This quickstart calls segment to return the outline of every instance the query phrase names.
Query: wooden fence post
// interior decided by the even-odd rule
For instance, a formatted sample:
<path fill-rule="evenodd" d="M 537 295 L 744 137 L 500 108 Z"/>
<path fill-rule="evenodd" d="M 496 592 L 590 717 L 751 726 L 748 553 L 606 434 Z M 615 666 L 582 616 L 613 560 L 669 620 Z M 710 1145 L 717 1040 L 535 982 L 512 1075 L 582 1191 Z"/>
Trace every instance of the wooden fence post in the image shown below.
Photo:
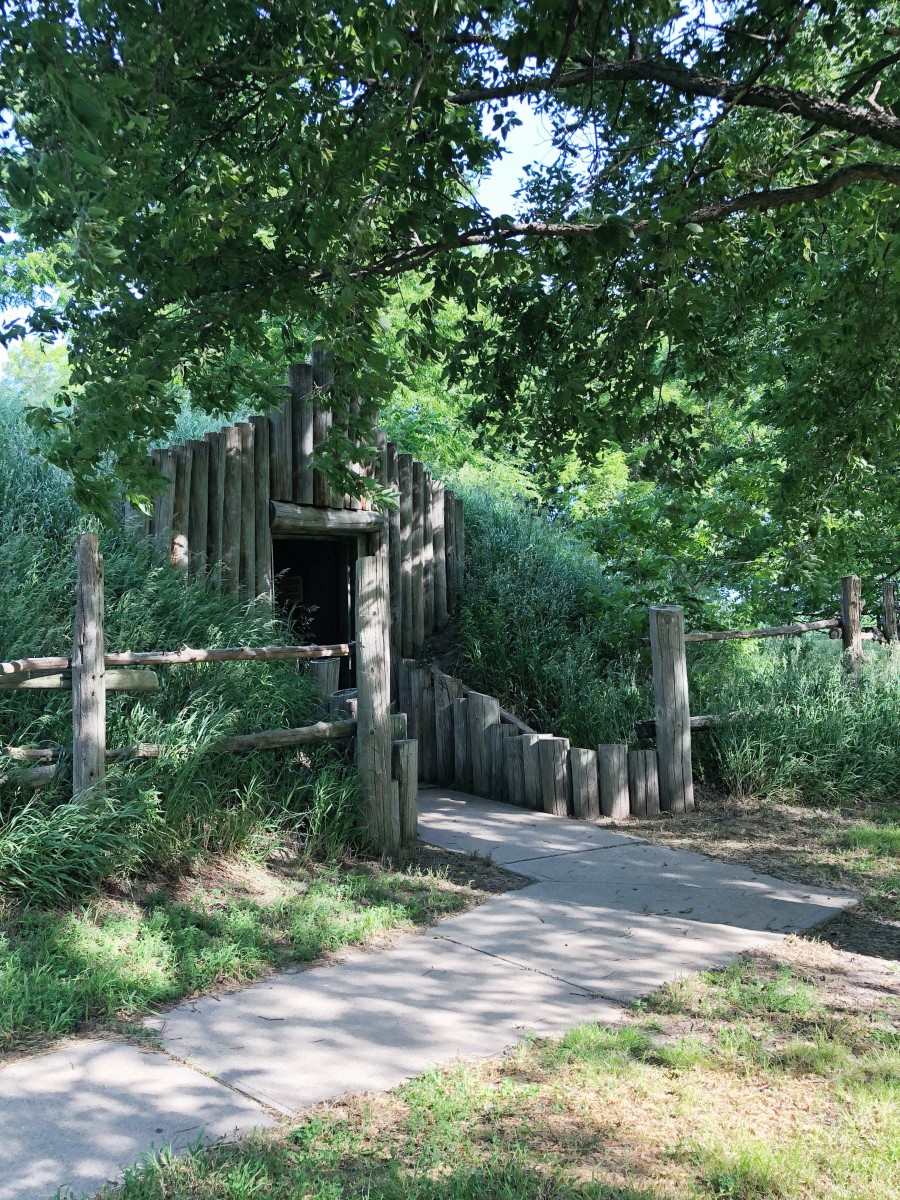
<path fill-rule="evenodd" d="M 600 807 L 602 815 L 618 820 L 623 819 L 629 815 L 629 803 L 627 761 L 627 746 L 623 744 L 599 744 L 597 748 L 597 757 Z"/>
<path fill-rule="evenodd" d="M 660 803 L 663 810 L 678 813 L 693 811 L 694 805 L 691 754 L 690 714 L 684 633 L 684 614 L 681 606 L 655 606 L 650 609 L 650 629 L 659 777 Z"/>
<path fill-rule="evenodd" d="M 641 817 L 659 816 L 659 788 L 656 750 L 636 750 L 628 753 L 628 777 L 631 815 Z"/>
<path fill-rule="evenodd" d="M 391 822 L 392 802 L 392 737 L 390 708 L 389 600 L 386 560 L 379 555 L 358 558 L 356 567 L 357 620 L 356 624 L 357 754 L 363 793 L 363 833 L 372 848 L 381 853 L 395 853 L 399 848 L 399 829 Z"/>
<path fill-rule="evenodd" d="M 413 739 L 394 740 L 392 747 L 392 768 L 394 779 L 399 786 L 398 794 L 399 808 L 399 831 L 401 848 L 414 850 L 418 841 L 417 817 L 418 765 L 418 742 Z"/>
<path fill-rule="evenodd" d="M 102 791 L 105 777 L 106 733 L 106 688 L 104 658 L 104 611 L 103 564 L 96 533 L 84 533 L 79 539 L 76 555 L 77 570 L 76 599 L 72 657 L 73 795 L 75 799 L 83 798 L 90 790 L 95 795 Z"/>
<path fill-rule="evenodd" d="M 883 620 L 882 627 L 885 638 L 889 642 L 896 642 L 898 638 L 898 628 L 896 598 L 896 580 L 890 579 L 882 582 L 882 608 Z"/>
<path fill-rule="evenodd" d="M 861 580 L 857 575 L 849 575 L 841 578 L 841 619 L 842 645 L 845 656 L 845 667 L 851 675 L 858 676 L 862 668 L 862 660 L 861 617 L 862 613 Z"/>

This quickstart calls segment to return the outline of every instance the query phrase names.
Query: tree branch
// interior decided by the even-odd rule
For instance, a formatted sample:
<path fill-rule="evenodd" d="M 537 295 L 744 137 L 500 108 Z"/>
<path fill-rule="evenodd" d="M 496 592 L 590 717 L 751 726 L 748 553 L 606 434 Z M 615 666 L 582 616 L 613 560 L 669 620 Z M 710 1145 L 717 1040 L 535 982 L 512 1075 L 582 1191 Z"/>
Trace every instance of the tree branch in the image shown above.
<path fill-rule="evenodd" d="M 900 119 L 889 113 L 850 105 L 843 102 L 782 87 L 745 81 L 733 82 L 723 78 L 696 73 L 662 60 L 638 60 L 620 61 L 595 58 L 587 67 L 564 73 L 555 79 L 551 76 L 520 77 L 504 85 L 471 89 L 448 97 L 451 103 L 462 105 L 533 95 L 581 86 L 594 82 L 647 82 L 659 84 L 674 92 L 720 100 L 731 105 L 764 109 L 783 115 L 800 117 L 832 129 L 843 131 L 900 149 Z"/>
<path fill-rule="evenodd" d="M 840 169 L 815 183 L 777 189 L 768 189 L 746 193 L 731 199 L 702 206 L 685 213 L 673 223 L 679 229 L 691 224 L 712 224 L 742 212 L 763 211 L 812 202 L 828 197 L 840 189 L 858 182 L 873 180 L 900 187 L 900 164 L 860 163 Z M 609 230 L 608 222 L 518 222 L 498 227 L 494 225 L 471 229 L 453 238 L 418 246 L 386 256 L 354 273 L 354 277 L 393 276 L 418 268 L 439 253 L 477 246 L 499 246 L 521 237 L 537 239 L 578 239 L 590 237 Z M 650 228 L 651 220 L 646 218 L 627 224 L 633 234 L 640 235 Z M 327 276 L 322 272 L 313 282 L 324 282 Z"/>

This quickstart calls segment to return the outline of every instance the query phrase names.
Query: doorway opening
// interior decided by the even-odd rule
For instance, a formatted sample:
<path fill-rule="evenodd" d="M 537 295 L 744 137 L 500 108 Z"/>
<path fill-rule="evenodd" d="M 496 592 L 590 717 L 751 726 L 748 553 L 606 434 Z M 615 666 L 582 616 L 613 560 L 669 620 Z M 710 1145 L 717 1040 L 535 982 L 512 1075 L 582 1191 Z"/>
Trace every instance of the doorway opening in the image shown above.
<path fill-rule="evenodd" d="M 336 644 L 350 641 L 354 639 L 356 538 L 273 538 L 273 560 L 276 608 L 289 622 L 297 643 Z M 340 688 L 354 687 L 352 657 L 341 659 Z"/>

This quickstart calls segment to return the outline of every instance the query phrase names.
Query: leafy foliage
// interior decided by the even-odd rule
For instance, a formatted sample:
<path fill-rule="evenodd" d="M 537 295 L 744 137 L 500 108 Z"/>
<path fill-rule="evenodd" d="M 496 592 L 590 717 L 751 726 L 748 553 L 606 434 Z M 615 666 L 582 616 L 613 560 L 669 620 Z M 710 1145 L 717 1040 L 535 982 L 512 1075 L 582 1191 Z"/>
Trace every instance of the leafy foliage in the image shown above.
<path fill-rule="evenodd" d="M 780 432 L 776 452 L 792 464 L 782 481 L 800 522 L 814 523 L 824 498 L 868 469 L 896 473 L 897 237 L 895 217 L 900 121 L 891 110 L 898 89 L 898 4 L 839 0 L 800 7 L 782 0 L 734 0 L 685 10 L 672 0 L 473 4 L 459 0 L 425 8 L 392 0 L 287 1 L 268 10 L 246 0 L 203 5 L 13 0 L 0 21 L 0 75 L 11 126 L 0 156 L 3 193 L 23 245 L 52 253 L 60 300 L 36 306 L 28 322 L 41 336 L 69 338 L 73 369 L 63 402 L 32 417 L 54 460 L 73 471 L 77 497 L 100 507 L 113 485 L 100 463 L 110 453 L 130 488 L 147 488 L 145 443 L 166 434 L 178 409 L 171 381 L 187 382 L 198 405 L 216 414 L 235 391 L 273 400 L 271 384 L 246 368 L 252 354 L 295 357 L 315 329 L 335 350 L 340 392 L 358 391 L 368 413 L 391 391 L 391 365 L 381 346 L 381 320 L 400 273 L 420 271 L 428 290 L 418 307 L 427 328 L 437 328 L 441 302 L 453 297 L 468 315 L 451 371 L 479 397 L 473 416 L 490 440 L 530 443 L 539 459 L 568 448 L 590 461 L 608 439 L 644 442 L 646 467 L 693 479 L 699 434 L 691 411 L 667 398 L 664 384 L 681 377 L 697 397 L 744 407 L 752 385 L 760 417 Z M 471 192 L 519 118 L 510 101 L 531 106 L 549 129 L 554 153 L 530 169 L 516 214 L 489 217 Z"/>

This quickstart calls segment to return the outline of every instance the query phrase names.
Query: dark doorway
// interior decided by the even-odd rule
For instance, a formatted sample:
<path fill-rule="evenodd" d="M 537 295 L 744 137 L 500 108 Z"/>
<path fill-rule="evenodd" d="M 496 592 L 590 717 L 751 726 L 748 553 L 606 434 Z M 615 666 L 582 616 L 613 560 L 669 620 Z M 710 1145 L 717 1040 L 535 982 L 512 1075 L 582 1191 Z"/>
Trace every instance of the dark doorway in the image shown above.
<path fill-rule="evenodd" d="M 276 607 L 290 620 L 294 635 L 299 643 L 331 644 L 351 641 L 354 636 L 354 591 L 357 538 L 297 538 L 273 540 L 273 559 Z M 342 659 L 341 687 L 354 686 L 349 676 L 350 660 Z"/>

